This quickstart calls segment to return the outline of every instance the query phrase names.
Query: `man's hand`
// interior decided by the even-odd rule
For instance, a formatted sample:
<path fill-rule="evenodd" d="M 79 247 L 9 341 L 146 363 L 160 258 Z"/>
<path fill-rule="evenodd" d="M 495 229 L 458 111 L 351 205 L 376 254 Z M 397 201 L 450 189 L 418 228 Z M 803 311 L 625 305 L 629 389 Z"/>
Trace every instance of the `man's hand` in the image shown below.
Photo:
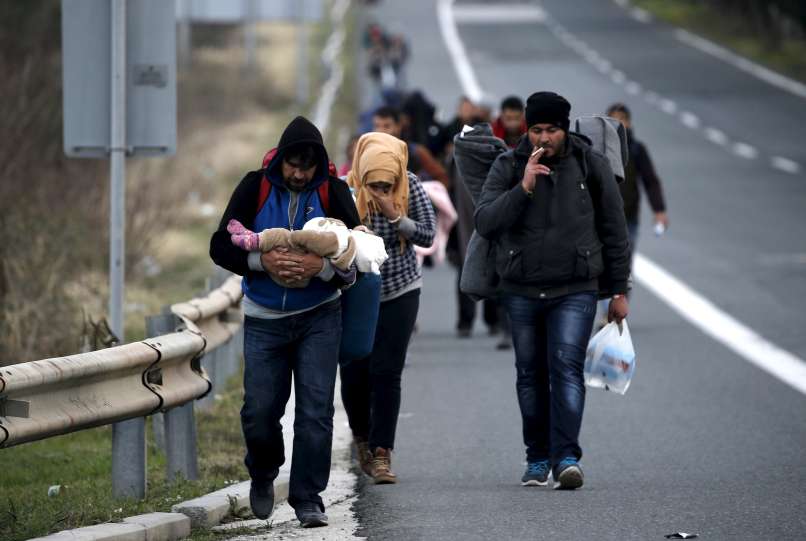
<path fill-rule="evenodd" d="M 533 192 L 538 175 L 548 175 L 551 171 L 547 166 L 539 163 L 539 159 L 541 158 L 545 151 L 543 148 L 538 148 L 533 151 L 526 165 L 523 178 L 521 184 L 524 190 L 528 193 Z"/>
<path fill-rule="evenodd" d="M 608 322 L 616 321 L 619 324 L 628 316 L 629 310 L 628 302 L 625 295 L 615 295 L 610 301 L 608 309 Z"/>
<path fill-rule="evenodd" d="M 668 229 L 669 225 L 669 221 L 667 213 L 665 212 L 658 212 L 654 213 L 654 221 L 657 225 L 658 223 L 663 224 L 663 230 Z"/>
<path fill-rule="evenodd" d="M 261 261 L 264 268 L 270 273 L 287 280 L 298 281 L 305 281 L 317 275 L 322 270 L 324 262 L 322 257 L 315 254 L 306 252 L 292 251 L 285 248 L 276 248 L 261 255 Z"/>

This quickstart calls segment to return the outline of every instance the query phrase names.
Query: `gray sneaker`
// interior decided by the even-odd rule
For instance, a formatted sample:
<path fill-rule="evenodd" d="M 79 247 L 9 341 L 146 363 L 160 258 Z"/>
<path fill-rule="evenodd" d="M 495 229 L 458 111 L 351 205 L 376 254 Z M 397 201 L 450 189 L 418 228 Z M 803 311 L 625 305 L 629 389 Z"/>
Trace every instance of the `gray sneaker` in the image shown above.
<path fill-rule="evenodd" d="M 555 483 L 554 488 L 564 490 L 573 490 L 582 487 L 584 482 L 584 475 L 576 459 L 572 457 L 565 457 L 557 466 L 554 473 Z"/>
<path fill-rule="evenodd" d="M 299 506 L 295 508 L 295 513 L 303 528 L 310 528 L 326 526 L 328 525 L 328 518 L 317 503 L 313 502 L 304 502 L 299 504 Z"/>
<path fill-rule="evenodd" d="M 540 460 L 542 461 L 528 462 L 526 470 L 521 480 L 523 486 L 546 486 L 548 483 L 548 479 L 550 471 L 549 460 Z"/>

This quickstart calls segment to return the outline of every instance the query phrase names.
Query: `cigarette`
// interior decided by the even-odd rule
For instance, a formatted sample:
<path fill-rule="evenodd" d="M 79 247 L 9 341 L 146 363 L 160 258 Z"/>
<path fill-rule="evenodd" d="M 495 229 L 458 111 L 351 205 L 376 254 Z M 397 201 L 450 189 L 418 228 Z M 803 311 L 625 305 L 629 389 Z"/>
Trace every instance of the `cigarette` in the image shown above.
<path fill-rule="evenodd" d="M 543 147 L 539 147 L 534 150 L 531 155 L 532 156 L 536 155 L 539 152 L 544 151 L 544 149 Z"/>

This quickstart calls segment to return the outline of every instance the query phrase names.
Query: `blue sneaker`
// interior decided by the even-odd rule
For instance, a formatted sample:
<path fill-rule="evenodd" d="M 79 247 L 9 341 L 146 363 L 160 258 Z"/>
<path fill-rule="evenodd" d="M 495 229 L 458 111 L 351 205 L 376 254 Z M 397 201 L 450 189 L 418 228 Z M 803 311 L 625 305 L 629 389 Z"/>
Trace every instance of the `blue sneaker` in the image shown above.
<path fill-rule="evenodd" d="M 522 478 L 522 486 L 546 486 L 548 482 L 548 478 L 550 471 L 549 460 L 539 460 L 541 461 L 528 462 L 527 468 Z"/>
<path fill-rule="evenodd" d="M 566 457 L 555 467 L 554 474 L 555 483 L 554 488 L 564 490 L 573 490 L 583 486 L 584 476 L 576 458 L 570 457 Z"/>

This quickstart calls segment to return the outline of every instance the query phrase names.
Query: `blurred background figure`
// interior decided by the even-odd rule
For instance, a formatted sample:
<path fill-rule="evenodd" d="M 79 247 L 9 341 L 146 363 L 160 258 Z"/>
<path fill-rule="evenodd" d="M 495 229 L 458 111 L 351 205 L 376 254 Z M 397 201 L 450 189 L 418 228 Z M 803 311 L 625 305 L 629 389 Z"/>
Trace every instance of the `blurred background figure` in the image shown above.
<path fill-rule="evenodd" d="M 400 111 L 390 106 L 383 106 L 375 110 L 373 117 L 373 131 L 387 133 L 405 141 L 409 149 L 408 170 L 414 173 L 423 180 L 437 180 L 447 187 L 449 186 L 449 180 L 445 169 L 440 162 L 436 160 L 428 148 L 422 144 L 407 140 L 404 136 Z"/>
<path fill-rule="evenodd" d="M 496 119 L 492 126 L 494 135 L 504 141 L 508 147 L 513 148 L 517 145 L 521 137 L 526 133 L 527 129 L 524 112 L 524 104 L 521 98 L 515 95 L 506 97 L 501 103 L 499 115 Z"/>
<path fill-rule="evenodd" d="M 353 134 L 349 139 L 347 144 L 345 148 L 345 161 L 338 171 L 338 176 L 342 177 L 348 174 L 352 166 L 353 156 L 355 151 L 355 147 L 358 140 L 360 136 L 359 134 Z"/>
<path fill-rule="evenodd" d="M 627 131 L 627 135 L 629 155 L 628 162 L 625 168 L 625 179 L 620 185 L 630 242 L 630 261 L 631 265 L 638 238 L 640 213 L 641 185 L 646 192 L 654 217 L 654 231 L 657 236 L 662 235 L 668 227 L 669 223 L 661 181 L 656 172 L 648 151 L 644 143 L 636 139 L 631 120 L 631 113 L 628 107 L 622 103 L 614 103 L 605 110 L 607 115 L 620 121 Z M 607 301 L 600 301 L 599 306 L 600 315 L 596 327 L 606 325 Z"/>

